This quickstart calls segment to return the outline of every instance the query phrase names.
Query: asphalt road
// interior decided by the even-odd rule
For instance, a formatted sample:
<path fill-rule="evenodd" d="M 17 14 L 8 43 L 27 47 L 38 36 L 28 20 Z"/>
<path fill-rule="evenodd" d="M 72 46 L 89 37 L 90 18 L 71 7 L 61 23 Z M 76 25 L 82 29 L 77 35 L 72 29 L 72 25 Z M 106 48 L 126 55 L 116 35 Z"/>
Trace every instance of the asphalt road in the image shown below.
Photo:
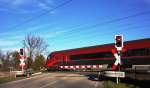
<path fill-rule="evenodd" d="M 93 81 L 88 79 L 88 77 L 83 75 L 71 73 L 45 73 L 47 74 L 43 74 L 38 76 L 33 77 L 23 80 L 15 81 L 3 84 L 0 84 L 0 88 L 103 88 L 103 83 L 99 81 Z"/>

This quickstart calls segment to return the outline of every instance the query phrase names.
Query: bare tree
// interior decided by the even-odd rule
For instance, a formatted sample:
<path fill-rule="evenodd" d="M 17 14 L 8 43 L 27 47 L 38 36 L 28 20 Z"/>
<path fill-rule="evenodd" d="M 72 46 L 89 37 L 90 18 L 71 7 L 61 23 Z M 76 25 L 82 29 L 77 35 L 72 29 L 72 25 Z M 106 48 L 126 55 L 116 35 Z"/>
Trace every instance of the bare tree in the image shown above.
<path fill-rule="evenodd" d="M 44 50 L 45 52 L 48 46 L 45 42 L 44 39 L 38 36 L 35 36 L 30 34 L 26 36 L 24 42 L 25 47 L 27 48 L 29 53 L 29 57 L 27 59 L 27 68 L 32 68 L 33 66 L 33 55 L 35 58 L 35 56 L 40 54 L 44 52 Z"/>
<path fill-rule="evenodd" d="M 13 67 L 16 69 L 18 69 L 18 65 L 20 64 L 20 60 L 18 59 L 19 55 L 19 52 L 15 51 L 14 51 L 10 54 L 12 54 L 12 59 Z"/>
<path fill-rule="evenodd" d="M 11 68 L 13 66 L 13 62 L 10 57 L 11 56 L 11 52 L 7 51 L 6 54 L 1 53 L 0 56 L 1 59 L 3 63 L 1 67 L 2 67 L 3 70 L 8 71 L 10 66 Z M 2 52 L 1 50 L 0 52 Z"/>
<path fill-rule="evenodd" d="M 44 39 L 38 36 L 34 36 L 29 34 L 29 35 L 26 36 L 25 39 L 24 43 L 26 48 L 27 48 L 30 56 L 30 57 L 27 59 L 32 60 L 33 56 L 38 55 L 36 54 L 40 55 L 39 54 L 44 52 L 44 50 L 45 52 L 48 46 L 45 42 Z M 28 63 L 31 61 L 26 62 Z"/>
<path fill-rule="evenodd" d="M 32 68 L 33 66 L 33 55 L 35 58 L 35 55 L 38 55 L 44 52 L 44 50 L 45 52 L 48 46 L 45 42 L 44 39 L 38 36 L 34 36 L 30 34 L 26 36 L 24 42 L 23 42 L 25 46 L 28 50 L 29 54 L 29 57 L 27 59 L 27 68 Z"/>

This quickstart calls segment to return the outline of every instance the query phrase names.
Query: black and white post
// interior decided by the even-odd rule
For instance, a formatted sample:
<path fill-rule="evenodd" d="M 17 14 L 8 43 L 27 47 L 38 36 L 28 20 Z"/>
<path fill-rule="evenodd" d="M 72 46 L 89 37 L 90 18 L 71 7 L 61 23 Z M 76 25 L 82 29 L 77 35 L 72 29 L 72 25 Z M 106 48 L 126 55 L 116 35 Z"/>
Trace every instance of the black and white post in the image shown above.
<path fill-rule="evenodd" d="M 121 58 L 121 52 L 123 48 L 123 35 L 115 35 L 115 47 L 117 51 L 118 56 L 117 54 L 118 58 L 117 56 L 116 60 L 118 67 L 119 73 L 121 69 L 121 63 L 122 65 Z M 117 83 L 118 85 L 119 78 L 117 76 Z"/>

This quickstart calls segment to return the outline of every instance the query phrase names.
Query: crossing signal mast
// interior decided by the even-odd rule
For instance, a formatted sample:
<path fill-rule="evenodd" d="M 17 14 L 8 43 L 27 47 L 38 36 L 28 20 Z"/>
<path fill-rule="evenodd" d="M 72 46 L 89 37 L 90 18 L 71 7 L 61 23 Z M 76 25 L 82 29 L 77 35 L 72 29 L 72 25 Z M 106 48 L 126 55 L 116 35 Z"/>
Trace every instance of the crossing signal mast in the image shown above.
<path fill-rule="evenodd" d="M 112 66 L 112 70 L 110 71 L 104 71 L 105 74 L 104 75 L 108 77 L 116 77 L 116 79 L 117 85 L 119 83 L 120 79 L 118 78 L 124 78 L 125 76 L 125 72 L 121 71 L 120 66 L 122 65 L 121 58 L 121 53 L 126 51 L 126 49 L 124 49 L 123 44 L 123 36 L 121 35 L 115 35 L 115 44 L 113 50 L 112 48 L 112 53 L 114 56 L 116 60 L 115 61 L 113 65 Z"/>
<path fill-rule="evenodd" d="M 125 77 L 125 72 L 122 72 L 120 71 L 120 67 L 122 65 L 122 62 L 121 62 L 121 54 L 122 52 L 125 52 L 125 49 L 123 48 L 123 36 L 122 35 L 115 35 L 115 49 L 112 49 L 112 52 L 116 59 L 115 63 L 113 64 L 113 66 L 112 66 L 112 70 L 116 70 L 117 67 L 119 68 L 119 71 L 114 71 L 114 72 L 111 72 L 111 73 L 115 73 L 115 75 L 118 74 L 118 76 L 116 76 L 117 77 L 116 80 L 117 80 L 117 84 L 118 84 L 118 81 L 119 80 L 118 77 L 121 75 L 122 75 L 122 77 Z M 109 73 L 110 73 L 110 72 Z"/>
<path fill-rule="evenodd" d="M 115 35 L 115 49 L 112 49 L 112 52 L 116 59 L 116 60 L 112 68 L 113 70 L 117 70 L 116 69 L 118 66 L 120 71 L 120 65 L 122 64 L 121 59 L 121 54 L 123 51 L 123 36 L 121 35 Z"/>
<path fill-rule="evenodd" d="M 25 64 L 24 60 L 25 62 L 24 53 L 25 53 L 23 48 L 21 48 L 20 51 L 20 56 L 21 56 L 20 61 L 20 65 L 22 68 L 22 72 L 24 69 Z"/>

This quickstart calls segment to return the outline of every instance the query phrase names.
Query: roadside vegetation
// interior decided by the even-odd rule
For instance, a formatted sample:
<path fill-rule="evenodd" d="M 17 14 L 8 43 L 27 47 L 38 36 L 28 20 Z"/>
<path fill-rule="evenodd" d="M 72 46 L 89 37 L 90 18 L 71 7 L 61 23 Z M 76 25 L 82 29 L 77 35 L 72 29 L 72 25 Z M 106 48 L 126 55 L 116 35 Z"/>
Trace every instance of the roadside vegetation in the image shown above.
<path fill-rule="evenodd" d="M 12 81 L 19 80 L 20 79 L 24 79 L 26 77 L 17 77 L 17 78 L 9 76 L 10 77 L 0 77 L 0 84 L 5 83 Z"/>
<path fill-rule="evenodd" d="M 117 84 L 116 82 L 110 81 L 104 81 L 104 88 L 139 88 L 141 87 L 137 86 L 125 83 L 121 83 Z"/>
<path fill-rule="evenodd" d="M 48 46 L 44 40 L 44 39 L 38 36 L 35 36 L 30 34 L 26 36 L 25 36 L 24 40 L 22 44 L 22 47 L 19 48 L 22 48 L 24 46 L 27 52 L 25 53 L 26 57 L 25 64 L 26 64 L 24 68 L 26 69 L 24 70 L 28 69 L 32 69 L 34 73 L 35 72 L 40 72 L 45 70 L 46 57 L 44 57 L 44 53 L 45 54 L 47 50 L 46 50 Z M 19 65 L 20 63 L 19 57 L 20 52 L 18 51 L 11 51 L 13 50 L 3 51 L 2 47 L 1 49 L 0 47 L 0 83 L 2 83 L 11 81 L 21 79 L 26 77 L 19 77 L 15 78 L 14 76 L 10 76 L 10 72 L 13 71 L 17 71 L 21 70 L 21 66 Z M 22 42 L 21 40 L 20 42 Z"/>

